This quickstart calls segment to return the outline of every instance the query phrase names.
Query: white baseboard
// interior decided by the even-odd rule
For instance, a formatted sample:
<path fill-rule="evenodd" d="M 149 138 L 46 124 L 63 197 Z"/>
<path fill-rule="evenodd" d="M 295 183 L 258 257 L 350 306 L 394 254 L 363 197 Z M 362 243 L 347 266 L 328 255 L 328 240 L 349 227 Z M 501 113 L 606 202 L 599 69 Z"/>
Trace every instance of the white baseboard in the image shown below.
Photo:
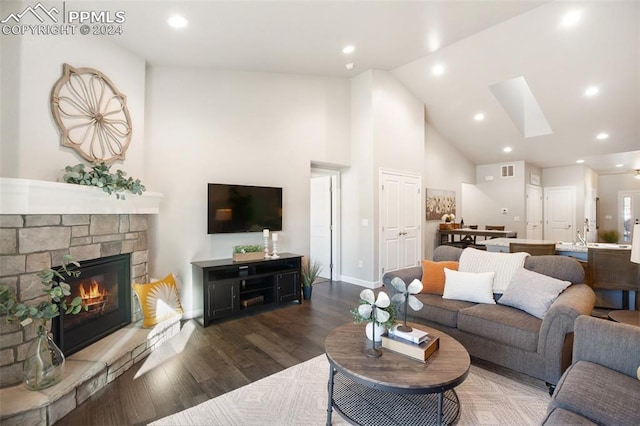
<path fill-rule="evenodd" d="M 382 284 L 379 282 L 374 282 L 363 280 L 356 278 L 343 275 L 341 275 L 339 279 L 339 280 L 363 287 L 373 289 L 380 287 Z"/>

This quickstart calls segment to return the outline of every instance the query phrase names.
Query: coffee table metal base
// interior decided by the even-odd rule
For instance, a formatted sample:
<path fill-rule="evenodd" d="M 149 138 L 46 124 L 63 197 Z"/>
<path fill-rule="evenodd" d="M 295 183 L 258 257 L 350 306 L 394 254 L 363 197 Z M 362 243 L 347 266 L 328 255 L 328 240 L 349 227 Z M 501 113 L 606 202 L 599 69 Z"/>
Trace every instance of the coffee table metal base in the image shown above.
<path fill-rule="evenodd" d="M 331 425 L 332 408 L 335 408 L 349 423 L 359 425 L 428 425 L 453 424 L 457 419 L 460 413 L 458 396 L 452 388 L 442 393 L 418 394 L 405 394 L 390 392 L 365 386 L 352 380 L 337 371 L 331 366 L 328 386 L 329 396 L 327 414 L 327 426 Z"/>

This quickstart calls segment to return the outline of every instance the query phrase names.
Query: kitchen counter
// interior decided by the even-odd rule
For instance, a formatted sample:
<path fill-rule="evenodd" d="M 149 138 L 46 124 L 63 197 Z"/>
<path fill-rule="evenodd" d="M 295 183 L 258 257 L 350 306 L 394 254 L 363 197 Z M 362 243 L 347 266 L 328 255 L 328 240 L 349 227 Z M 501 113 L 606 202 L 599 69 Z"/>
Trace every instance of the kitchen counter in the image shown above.
<path fill-rule="evenodd" d="M 575 244 L 571 242 L 556 242 L 556 254 L 573 257 L 583 260 L 587 260 L 588 249 L 603 249 L 630 250 L 631 246 L 627 244 L 595 243 L 589 243 L 585 246 L 581 244 Z M 520 239 L 516 238 L 496 238 L 477 242 L 478 245 L 485 245 L 488 252 L 509 252 L 509 243 L 540 244 L 545 244 L 554 243 L 554 241 L 548 240 Z"/>

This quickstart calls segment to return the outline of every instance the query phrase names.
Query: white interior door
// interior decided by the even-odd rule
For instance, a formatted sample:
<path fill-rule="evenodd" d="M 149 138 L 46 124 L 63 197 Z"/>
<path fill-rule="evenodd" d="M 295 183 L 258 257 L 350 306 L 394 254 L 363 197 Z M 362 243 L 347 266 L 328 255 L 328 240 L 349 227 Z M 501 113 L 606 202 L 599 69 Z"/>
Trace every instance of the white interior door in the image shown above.
<path fill-rule="evenodd" d="M 640 191 L 619 191 L 618 212 L 618 220 L 619 224 L 618 227 L 621 237 L 621 242 L 630 243 L 632 240 L 633 225 L 640 219 Z"/>
<path fill-rule="evenodd" d="M 544 188 L 544 239 L 556 241 L 572 241 L 576 238 L 575 215 L 575 186 L 568 187 L 552 187 Z"/>
<path fill-rule="evenodd" d="M 421 246 L 421 197 L 420 193 L 421 181 L 419 176 L 407 175 L 397 173 L 381 172 L 380 179 L 381 183 L 380 198 L 381 240 L 381 274 L 395 270 L 418 265 L 420 260 Z"/>
<path fill-rule="evenodd" d="M 528 239 L 543 240 L 543 196 L 541 187 L 527 184 L 526 187 L 526 238 Z"/>
<path fill-rule="evenodd" d="M 310 258 L 321 265 L 321 270 L 319 276 L 328 279 L 333 279 L 337 265 L 337 196 L 337 174 L 320 174 L 313 172 L 310 183 Z"/>

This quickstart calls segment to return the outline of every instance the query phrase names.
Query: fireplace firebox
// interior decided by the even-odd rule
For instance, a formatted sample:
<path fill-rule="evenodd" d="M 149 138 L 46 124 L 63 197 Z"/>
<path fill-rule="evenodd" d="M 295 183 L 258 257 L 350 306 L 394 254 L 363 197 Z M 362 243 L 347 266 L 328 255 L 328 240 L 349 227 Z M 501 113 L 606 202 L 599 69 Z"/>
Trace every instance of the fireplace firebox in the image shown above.
<path fill-rule="evenodd" d="M 69 300 L 79 296 L 82 300 L 82 305 L 87 308 L 75 315 L 67 315 L 63 313 L 54 319 L 52 329 L 55 341 L 66 356 L 70 355 L 123 327 L 131 322 L 130 254 L 118 255 L 80 262 L 80 267 L 73 269 L 82 271 L 77 278 L 69 278 L 65 281 L 71 286 Z"/>

